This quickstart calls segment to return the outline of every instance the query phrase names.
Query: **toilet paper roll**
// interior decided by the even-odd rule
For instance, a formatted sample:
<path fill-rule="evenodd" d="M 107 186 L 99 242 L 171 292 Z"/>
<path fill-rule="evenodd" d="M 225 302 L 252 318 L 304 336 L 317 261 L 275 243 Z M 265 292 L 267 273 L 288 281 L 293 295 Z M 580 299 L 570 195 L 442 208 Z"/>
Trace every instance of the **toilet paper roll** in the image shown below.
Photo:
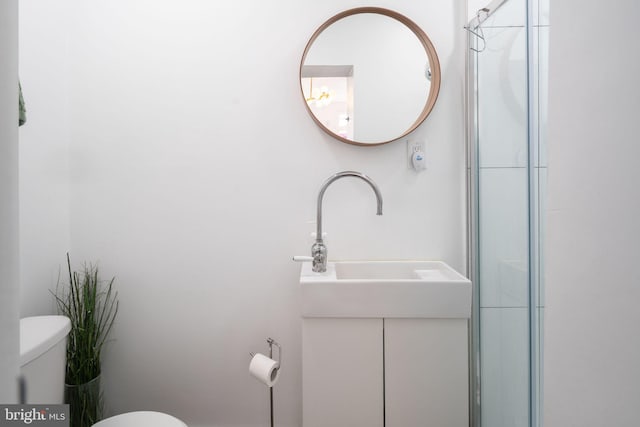
<path fill-rule="evenodd" d="M 261 382 L 271 388 L 277 382 L 279 375 L 279 371 L 280 371 L 278 362 L 262 354 L 258 353 L 251 359 L 249 370 L 252 375 Z"/>

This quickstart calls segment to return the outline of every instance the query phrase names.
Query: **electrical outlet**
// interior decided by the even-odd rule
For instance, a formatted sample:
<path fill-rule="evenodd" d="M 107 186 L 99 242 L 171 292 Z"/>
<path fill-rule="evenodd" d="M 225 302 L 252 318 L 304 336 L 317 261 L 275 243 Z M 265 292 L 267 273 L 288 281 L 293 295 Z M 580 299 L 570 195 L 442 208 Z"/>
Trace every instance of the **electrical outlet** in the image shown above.
<path fill-rule="evenodd" d="M 407 169 L 414 170 L 412 160 L 414 152 L 419 151 L 425 152 L 425 146 L 424 142 L 420 142 L 407 140 L 406 148 L 407 148 L 406 156 L 407 164 Z"/>

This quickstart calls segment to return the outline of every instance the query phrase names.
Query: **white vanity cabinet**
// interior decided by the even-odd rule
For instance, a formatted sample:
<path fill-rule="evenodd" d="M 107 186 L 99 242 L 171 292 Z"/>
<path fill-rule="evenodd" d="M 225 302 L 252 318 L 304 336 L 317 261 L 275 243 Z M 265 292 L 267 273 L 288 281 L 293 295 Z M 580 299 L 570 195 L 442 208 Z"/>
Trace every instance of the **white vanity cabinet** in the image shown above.
<path fill-rule="evenodd" d="M 386 427 L 409 427 L 426 426 L 449 427 L 465 427 L 469 426 L 468 401 L 468 348 L 467 319 L 384 319 L 385 413 Z"/>
<path fill-rule="evenodd" d="M 416 427 L 421 426 L 468 427 L 468 350 L 467 319 L 381 318 L 303 318 L 303 427 Z"/>
<path fill-rule="evenodd" d="M 383 353 L 381 349 L 383 335 L 383 319 L 321 318 L 304 318 L 303 323 L 303 427 L 383 427 L 384 402 L 383 397 Z"/>
<path fill-rule="evenodd" d="M 300 278 L 303 352 L 303 427 L 469 427 L 468 350 L 468 322 L 471 312 L 471 282 L 441 261 L 341 261 L 328 263 L 326 272 L 315 273 L 308 264 L 302 265 Z"/>

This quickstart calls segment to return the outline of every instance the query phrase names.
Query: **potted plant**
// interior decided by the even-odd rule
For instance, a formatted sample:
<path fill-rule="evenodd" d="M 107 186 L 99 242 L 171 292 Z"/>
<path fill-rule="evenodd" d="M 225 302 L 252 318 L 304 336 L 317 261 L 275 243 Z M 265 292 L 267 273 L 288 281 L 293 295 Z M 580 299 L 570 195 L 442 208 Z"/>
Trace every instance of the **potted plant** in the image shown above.
<path fill-rule="evenodd" d="M 114 277 L 109 281 L 102 281 L 99 276 L 97 265 L 84 264 L 80 271 L 72 271 L 69 255 L 67 252 L 67 262 L 69 277 L 68 285 L 60 287 L 60 280 L 54 294 L 59 312 L 71 320 L 71 330 L 68 337 L 65 383 L 65 403 L 70 403 L 70 427 L 89 427 L 101 419 L 103 410 L 103 398 L 100 385 L 101 363 L 101 352 L 111 330 L 119 307 L 117 293 L 113 289 Z"/>

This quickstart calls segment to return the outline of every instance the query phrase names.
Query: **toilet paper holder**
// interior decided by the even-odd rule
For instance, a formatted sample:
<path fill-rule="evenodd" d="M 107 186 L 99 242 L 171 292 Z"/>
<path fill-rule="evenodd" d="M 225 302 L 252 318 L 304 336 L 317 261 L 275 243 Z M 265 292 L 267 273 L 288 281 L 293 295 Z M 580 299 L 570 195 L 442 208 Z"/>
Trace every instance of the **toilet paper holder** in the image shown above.
<path fill-rule="evenodd" d="M 269 346 L 269 358 L 273 360 L 273 346 L 277 346 L 278 350 L 277 368 L 275 368 L 276 373 L 281 367 L 282 359 L 282 349 L 279 343 L 272 338 L 268 337 L 266 340 Z M 269 387 L 270 414 L 270 426 L 274 427 L 274 408 L 273 391 L 273 387 Z M 255 353 L 251 352 L 250 355 L 252 359 L 255 355 Z"/>
<path fill-rule="evenodd" d="M 273 358 L 273 346 L 275 345 L 278 349 L 278 360 L 277 358 L 278 366 L 278 370 L 281 366 L 282 362 L 282 350 L 281 345 L 272 338 L 268 337 L 266 340 L 269 346 L 269 358 Z M 256 353 L 252 352 L 249 353 L 252 359 L 254 357 Z"/>

